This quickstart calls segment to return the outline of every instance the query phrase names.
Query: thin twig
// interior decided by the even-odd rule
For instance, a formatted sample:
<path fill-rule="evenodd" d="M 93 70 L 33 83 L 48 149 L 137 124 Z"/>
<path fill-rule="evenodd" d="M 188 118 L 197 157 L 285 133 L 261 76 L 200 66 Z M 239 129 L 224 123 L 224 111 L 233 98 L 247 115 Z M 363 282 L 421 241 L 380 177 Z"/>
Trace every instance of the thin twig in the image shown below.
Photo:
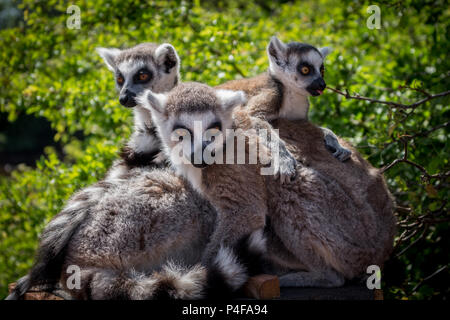
<path fill-rule="evenodd" d="M 408 89 L 416 91 L 421 93 L 427 96 L 428 97 L 429 97 L 433 94 L 431 94 L 422 88 L 410 87 L 412 86 L 405 85 L 401 85 L 397 88 L 401 90 L 402 89 Z"/>
<path fill-rule="evenodd" d="M 436 126 L 430 129 L 419 132 L 414 134 L 408 137 L 410 138 L 407 139 L 411 140 L 417 137 L 419 137 L 428 136 L 429 134 L 442 128 L 448 127 L 450 125 L 450 121 L 449 121 L 442 124 Z"/>
<path fill-rule="evenodd" d="M 427 281 L 433 277 L 440 273 L 448 268 L 448 265 L 445 265 L 434 272 L 430 275 L 425 278 L 414 287 L 412 291 L 413 293 L 417 291 L 419 287 L 421 287 L 425 281 Z"/>
<path fill-rule="evenodd" d="M 380 169 L 381 173 L 384 173 L 396 165 L 400 163 L 406 163 L 415 167 L 422 172 L 422 178 L 425 178 L 428 182 L 433 179 L 441 180 L 450 177 L 450 171 L 440 173 L 432 174 L 428 173 L 426 169 L 421 165 L 409 160 L 408 157 L 408 148 L 407 141 L 409 136 L 404 136 L 399 139 L 403 144 L 404 146 L 404 154 L 402 158 L 396 159 L 388 165 L 384 166 Z"/>
<path fill-rule="evenodd" d="M 330 87 L 326 87 L 329 89 L 347 98 L 348 99 L 352 99 L 366 101 L 373 103 L 378 103 L 388 105 L 392 108 L 397 108 L 405 110 L 408 109 L 414 109 L 418 107 L 418 106 L 436 98 L 445 96 L 450 95 L 450 90 L 436 94 L 431 94 L 425 98 L 411 104 L 405 104 L 389 101 L 375 99 L 362 96 L 358 94 L 351 96 L 347 89 L 345 93 L 337 89 Z"/>
<path fill-rule="evenodd" d="M 424 237 L 426 232 L 428 229 L 429 228 L 425 227 L 420 235 L 412 242 L 400 252 L 394 256 L 397 258 L 403 254 L 409 249 L 417 243 Z M 412 237 L 408 237 L 409 240 Z M 413 232 L 417 233 L 416 230 Z M 403 240 L 406 241 L 406 240 L 407 239 Z"/>

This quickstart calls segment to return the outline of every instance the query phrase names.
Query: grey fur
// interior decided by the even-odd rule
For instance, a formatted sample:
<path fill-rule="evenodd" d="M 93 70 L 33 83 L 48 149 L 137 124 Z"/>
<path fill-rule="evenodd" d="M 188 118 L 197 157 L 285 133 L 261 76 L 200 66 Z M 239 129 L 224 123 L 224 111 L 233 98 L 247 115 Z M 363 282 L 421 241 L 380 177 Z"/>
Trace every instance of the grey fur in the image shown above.
<path fill-rule="evenodd" d="M 130 171 L 124 179 L 117 179 L 108 183 L 105 187 L 103 195 L 92 209 L 95 214 L 89 216 L 72 237 L 68 247 L 63 269 L 70 265 L 78 265 L 82 270 L 81 290 L 68 290 L 75 298 L 112 299 L 124 295 L 133 299 L 151 298 L 158 285 L 167 279 L 164 270 L 170 261 L 193 267 L 199 260 L 199 255 L 205 245 L 214 225 L 214 210 L 190 188 L 168 170 L 137 168 Z M 180 268 L 179 273 L 180 277 L 186 277 L 193 270 Z M 142 294 L 136 294 L 134 286 L 141 286 Z M 62 277 L 63 286 L 68 275 L 63 272 Z M 104 290 L 106 286 L 112 286 L 110 291 Z M 115 283 L 123 283 L 123 285 L 112 285 Z M 134 272 L 139 276 L 131 276 Z"/>
<path fill-rule="evenodd" d="M 381 267 L 391 251 L 395 232 L 395 218 L 393 214 L 393 200 L 379 171 L 372 167 L 353 150 L 351 159 L 345 163 L 336 160 L 318 141 L 323 138 L 323 131 L 307 122 L 294 123 L 280 120 L 283 140 L 290 142 L 291 152 L 306 163 L 305 167 L 297 168 L 298 179 L 289 185 L 281 185 L 270 179 L 262 179 L 257 166 L 243 165 L 212 165 L 202 169 L 179 165 L 176 170 L 186 177 L 218 210 L 218 222 L 202 260 L 209 261 L 215 254 L 222 243 L 231 246 L 244 234 L 255 232 L 263 227 L 267 216 L 271 222 L 270 232 L 276 234 L 268 240 L 268 257 L 273 263 L 276 273 L 280 275 L 284 286 L 341 286 L 345 280 L 362 276 L 369 265 L 375 264 Z M 167 153 L 177 144 L 167 145 L 165 135 L 171 131 L 161 127 L 187 116 L 185 112 L 180 112 L 185 105 L 203 105 L 203 101 L 213 101 L 217 93 L 204 85 L 192 83 L 180 85 L 166 95 L 167 101 L 171 101 L 170 111 L 165 113 L 163 122 L 160 114 L 152 113 Z M 201 120 L 205 112 L 217 112 L 216 116 L 226 123 L 217 103 L 210 102 L 207 109 L 189 109 L 190 117 Z M 234 124 L 238 129 L 243 124 L 255 125 L 245 112 L 235 114 Z M 186 90 L 194 94 L 189 95 L 183 94 Z M 340 142 L 350 148 L 344 141 Z M 197 175 L 201 178 L 191 179 Z"/>
<path fill-rule="evenodd" d="M 343 162 L 349 159 L 351 155 L 351 150 L 348 149 L 340 145 L 338 138 L 331 130 L 327 129 L 328 128 L 321 127 L 322 132 L 323 130 L 324 136 L 325 144 L 328 149 L 333 152 L 333 156 L 342 162 Z"/>
<path fill-rule="evenodd" d="M 209 268 L 198 264 L 215 226 L 216 214 L 210 204 L 181 179 L 175 176 L 169 168 L 163 169 L 144 167 L 131 169 L 123 177 L 97 183 L 83 190 L 69 200 L 66 209 L 52 219 L 42 234 L 38 252 L 50 253 L 44 256 L 39 256 L 36 265 L 43 266 L 36 269 L 32 269 L 30 275 L 43 270 L 51 263 L 55 256 L 62 254 L 62 260 L 56 280 L 65 291 L 74 299 L 153 299 L 161 296 L 176 299 L 197 299 L 205 297 L 207 290 Z M 235 290 L 242 286 L 248 277 L 248 270 L 241 265 L 239 257 L 235 257 L 232 248 L 223 247 L 223 251 L 229 254 L 218 252 L 216 259 L 210 266 L 221 275 L 226 285 Z M 28 275 L 19 280 L 16 291 L 7 298 L 13 300 L 21 297 L 31 286 L 42 285 Z M 69 277 L 73 274 L 65 272 L 71 264 L 81 268 L 81 288 L 69 288 L 67 284 Z M 69 215 L 75 219 L 64 219 Z M 52 286 L 45 289 L 52 290 Z"/>

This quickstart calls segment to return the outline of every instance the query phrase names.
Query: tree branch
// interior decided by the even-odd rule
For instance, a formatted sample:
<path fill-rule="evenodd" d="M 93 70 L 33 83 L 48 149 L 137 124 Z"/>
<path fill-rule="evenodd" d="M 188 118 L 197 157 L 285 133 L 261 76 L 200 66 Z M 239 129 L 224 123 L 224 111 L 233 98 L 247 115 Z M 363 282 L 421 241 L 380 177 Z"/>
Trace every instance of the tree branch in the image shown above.
<path fill-rule="evenodd" d="M 432 94 L 426 93 L 427 97 L 416 102 L 411 104 L 405 104 L 389 101 L 374 99 L 362 96 L 358 95 L 360 94 L 351 95 L 347 89 L 345 93 L 337 89 L 331 87 L 327 87 L 328 89 L 347 98 L 348 99 L 352 99 L 366 101 L 373 103 L 378 103 L 390 106 L 392 108 L 397 108 L 405 110 L 410 109 L 414 109 L 423 104 L 433 99 L 445 96 L 450 95 L 450 90 L 436 94 Z"/>
<path fill-rule="evenodd" d="M 420 286 L 422 286 L 425 281 L 427 281 L 441 272 L 447 269 L 448 267 L 448 265 L 445 265 L 434 272 L 430 275 L 425 278 L 420 282 L 413 288 L 412 292 L 416 292 Z"/>

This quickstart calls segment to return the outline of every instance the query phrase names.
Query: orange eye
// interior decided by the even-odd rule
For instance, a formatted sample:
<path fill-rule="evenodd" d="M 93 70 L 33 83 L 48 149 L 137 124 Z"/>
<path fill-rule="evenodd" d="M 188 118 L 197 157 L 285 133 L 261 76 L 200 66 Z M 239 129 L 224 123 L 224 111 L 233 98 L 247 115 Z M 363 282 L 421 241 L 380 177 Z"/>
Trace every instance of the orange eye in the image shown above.
<path fill-rule="evenodd" d="M 177 138 L 178 136 L 179 138 L 188 136 L 189 132 L 187 129 L 181 128 L 177 128 L 179 129 L 174 130 L 174 132 Z"/>
<path fill-rule="evenodd" d="M 219 127 L 215 127 L 208 129 L 210 135 L 217 135 L 221 132 Z"/>
<path fill-rule="evenodd" d="M 124 82 L 124 80 L 122 76 L 117 76 L 116 80 L 119 85 L 122 85 Z"/>
<path fill-rule="evenodd" d="M 134 82 L 137 83 L 145 83 L 150 81 L 152 76 L 152 72 L 145 68 L 144 68 L 140 70 L 139 70 L 137 74 L 134 77 Z"/>
<path fill-rule="evenodd" d="M 139 75 L 139 79 L 140 81 L 144 81 L 148 80 L 149 76 L 147 73 L 140 73 Z"/>
<path fill-rule="evenodd" d="M 305 66 L 303 66 L 300 71 L 301 71 L 302 74 L 305 75 L 309 74 L 310 70 L 309 67 Z"/>

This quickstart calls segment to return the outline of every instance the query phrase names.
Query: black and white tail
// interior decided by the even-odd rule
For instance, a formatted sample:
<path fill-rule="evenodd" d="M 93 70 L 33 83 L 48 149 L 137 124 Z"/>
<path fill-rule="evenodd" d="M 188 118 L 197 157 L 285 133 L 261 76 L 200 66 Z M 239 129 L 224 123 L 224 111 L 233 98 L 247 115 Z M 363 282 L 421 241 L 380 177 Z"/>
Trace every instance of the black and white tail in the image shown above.
<path fill-rule="evenodd" d="M 244 285 L 250 276 L 262 273 L 264 264 L 263 256 L 266 249 L 266 242 L 261 229 L 244 238 L 233 248 L 221 247 L 211 265 L 205 266 L 198 264 L 189 268 L 170 262 L 166 263 L 160 270 L 149 275 L 133 270 L 116 270 L 96 268 L 89 268 L 82 271 L 82 287 L 71 293 L 75 298 L 86 299 L 105 300 L 109 299 L 116 300 L 122 299 L 131 300 L 166 299 L 176 299 L 185 300 L 229 298 Z M 41 243 L 36 262 L 29 274 L 18 281 L 15 290 L 6 299 L 11 300 L 19 299 L 24 294 L 33 286 L 45 286 L 45 290 L 52 290 L 60 278 L 67 245 L 74 232 L 87 215 L 92 204 L 87 195 L 79 193 L 63 211 L 52 220 L 43 232 Z M 84 191 L 94 191 L 89 188 Z"/>
<path fill-rule="evenodd" d="M 252 276 L 263 273 L 266 262 L 264 255 L 266 251 L 266 240 L 264 237 L 263 230 L 254 231 L 250 236 L 245 237 L 233 248 L 221 247 L 211 266 L 208 267 L 208 273 L 205 294 L 205 298 L 212 299 L 229 298 L 245 284 L 250 276 Z"/>
<path fill-rule="evenodd" d="M 166 263 L 161 269 L 150 274 L 134 270 L 90 268 L 82 270 L 81 289 L 74 289 L 70 294 L 77 299 L 110 300 L 159 300 L 172 299 L 187 300 L 227 298 L 232 297 L 233 293 L 242 287 L 251 275 L 261 273 L 262 263 L 262 256 L 265 251 L 265 241 L 260 231 L 241 240 L 237 246 L 233 248 L 221 247 L 216 257 L 209 266 L 197 265 L 187 267 L 171 262 Z"/>
<path fill-rule="evenodd" d="M 266 248 L 266 242 L 261 231 L 257 231 L 251 235 L 242 239 L 235 248 L 221 247 L 218 252 L 211 265 L 207 266 L 196 265 L 192 268 L 186 269 L 171 263 L 165 266 L 162 272 L 157 275 L 158 280 L 153 294 L 152 299 L 181 299 L 185 300 L 200 299 L 216 299 L 229 298 L 245 284 L 250 276 L 262 273 L 264 264 L 263 258 Z"/>
<path fill-rule="evenodd" d="M 17 281 L 16 286 L 12 293 L 5 300 L 16 300 L 21 298 L 31 287 L 36 286 L 42 287 L 45 290 L 52 290 L 59 280 L 64 262 L 66 249 L 71 237 L 88 214 L 90 209 L 93 205 L 103 193 L 106 183 L 101 183 L 85 189 L 74 195 L 63 210 L 51 220 L 43 231 L 41 235 L 40 243 L 33 267 L 28 274 Z"/>

